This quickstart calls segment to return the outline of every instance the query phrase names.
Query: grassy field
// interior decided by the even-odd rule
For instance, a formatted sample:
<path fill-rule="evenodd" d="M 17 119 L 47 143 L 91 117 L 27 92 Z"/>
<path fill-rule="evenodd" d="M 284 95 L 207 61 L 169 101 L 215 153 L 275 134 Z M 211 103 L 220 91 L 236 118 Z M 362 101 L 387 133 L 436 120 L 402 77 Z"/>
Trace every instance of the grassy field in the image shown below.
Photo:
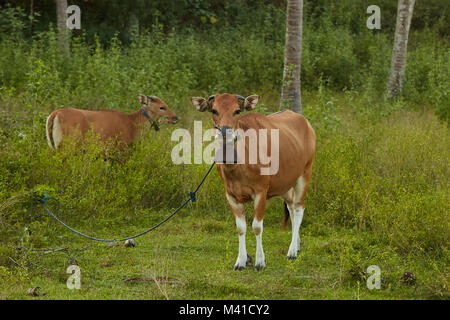
<path fill-rule="evenodd" d="M 26 290 L 39 285 L 46 294 L 43 299 L 381 299 L 409 299 L 442 298 L 442 283 L 446 281 L 446 265 L 429 257 L 417 248 L 413 253 L 403 256 L 384 244 L 379 244 L 375 234 L 365 233 L 359 234 L 353 230 L 325 227 L 306 214 L 301 233 L 302 249 L 299 258 L 293 262 L 285 259 L 290 240 L 290 232 L 280 232 L 279 223 L 281 202 L 274 201 L 265 218 L 264 245 L 268 267 L 264 271 L 256 272 L 251 268 L 238 272 L 231 270 L 237 256 L 237 237 L 231 214 L 221 219 L 211 217 L 206 219 L 190 214 L 188 210 L 156 231 L 137 240 L 135 248 L 127 248 L 122 245 L 115 247 L 85 241 L 61 229 L 59 242 L 56 248 L 69 248 L 65 251 L 42 255 L 41 251 L 32 252 L 33 271 L 24 279 L 11 279 L 2 285 L 1 299 L 27 299 Z M 361 273 L 372 263 L 381 267 L 382 284 L 380 290 L 369 290 Z M 80 290 L 69 290 L 66 286 L 67 277 L 66 268 L 72 264 L 80 265 L 82 278 Z M 143 226 L 153 223 L 154 219 L 143 218 L 132 221 L 133 227 L 128 226 L 120 228 L 121 233 L 130 234 L 140 231 Z M 400 279 L 405 271 L 413 271 L 417 279 L 416 285 L 405 284 Z M 254 236 L 248 234 L 248 251 L 253 255 L 255 248 Z M 147 281 L 126 281 L 137 278 L 147 278 Z M 219 207 L 217 211 L 223 211 L 227 208 Z M 223 212 L 215 212 L 219 216 L 223 216 Z"/>
<path fill-rule="evenodd" d="M 47 193 L 61 201 L 59 217 L 69 225 L 88 234 L 104 238 L 118 238 L 137 233 L 158 222 L 182 203 L 203 177 L 209 165 L 173 165 L 170 152 L 178 142 L 170 141 L 174 128 L 186 128 L 192 132 L 194 120 L 203 120 L 203 131 L 211 127 L 210 113 L 196 113 L 188 97 L 227 92 L 243 95 L 258 94 L 261 100 L 255 111 L 267 114 L 278 111 L 283 65 L 285 8 L 262 6 L 247 19 L 245 10 L 239 10 L 240 20 L 235 23 L 234 14 L 228 23 L 203 24 L 200 29 L 166 30 L 156 26 L 122 44 L 117 35 L 107 39 L 83 33 L 71 39 L 70 58 L 61 53 L 53 27 L 27 35 L 26 12 L 10 8 L 0 9 L 0 17 L 11 24 L 0 28 L 0 299 L 378 299 L 449 299 L 450 257 L 450 135 L 448 122 L 450 114 L 450 46 L 446 34 L 448 20 L 439 18 L 411 29 L 403 95 L 391 102 L 384 98 L 394 31 L 373 32 L 366 28 L 365 8 L 353 1 L 339 1 L 342 7 L 331 6 L 305 16 L 302 56 L 302 99 L 305 114 L 317 133 L 317 149 L 301 232 L 301 255 L 293 262 L 285 258 L 291 239 L 290 227 L 284 233 L 279 229 L 284 207 L 280 199 L 270 200 L 266 211 L 263 239 L 267 268 L 259 273 L 250 268 L 240 272 L 232 271 L 238 252 L 238 238 L 234 220 L 226 202 L 223 185 L 215 169 L 198 193 L 198 201 L 183 210 L 160 228 L 138 239 L 134 248 L 94 243 L 70 232 L 45 215 L 35 201 L 30 221 L 30 192 Z M 92 110 L 109 109 L 131 112 L 139 108 L 139 93 L 160 96 L 182 119 L 176 126 L 164 124 L 159 132 L 149 131 L 125 152 L 106 150 L 92 137 L 82 152 L 73 144 L 56 153 L 48 147 L 45 132 L 46 116 L 56 108 L 73 107 Z M 81 269 L 81 290 L 69 290 L 66 285 L 68 265 L 78 265 Z M 369 290 L 366 285 L 367 267 L 377 265 L 381 271 L 381 289 Z M 247 249 L 254 259 L 255 239 L 248 227 Z M 30 287 L 40 287 L 45 296 L 32 297 L 26 294 Z M 415 284 L 401 279 L 406 272 L 413 272 Z M 426 21 L 426 10 L 416 10 L 420 21 Z M 247 206 L 247 223 L 252 221 L 251 207 Z M 391 9 L 393 22 L 397 10 Z"/>
<path fill-rule="evenodd" d="M 442 281 L 446 281 L 445 264 L 436 262 L 419 251 L 405 256 L 400 255 L 385 245 L 377 244 L 376 235 L 364 233 L 360 234 L 348 229 L 325 227 L 306 214 L 301 233 L 302 245 L 301 254 L 296 261 L 288 261 L 285 257 L 290 241 L 290 232 L 279 232 L 279 222 L 281 203 L 275 200 L 267 214 L 263 239 L 268 268 L 258 273 L 251 268 L 238 272 L 232 270 L 237 254 L 237 237 L 231 214 L 221 219 L 210 218 L 206 219 L 190 214 L 188 210 L 156 231 L 137 240 L 135 248 L 113 247 L 84 241 L 70 233 L 61 230 L 61 242 L 57 247 L 67 247 L 69 250 L 38 256 L 39 251 L 34 253 L 33 263 L 38 264 L 26 279 L 12 277 L 2 285 L 1 299 L 27 299 L 26 291 L 30 287 L 40 286 L 46 295 L 40 298 L 49 299 L 381 299 L 409 299 L 442 298 Z M 380 290 L 368 290 L 364 280 L 356 274 L 362 270 L 356 268 L 377 264 L 381 267 L 382 285 Z M 81 267 L 81 290 L 69 290 L 66 286 L 67 277 L 66 268 L 73 263 Z M 122 233 L 131 233 L 137 232 L 150 223 L 151 219 L 139 219 L 132 223 L 137 226 L 120 228 Z M 405 271 L 413 270 L 417 279 L 417 285 L 404 284 L 400 279 Z M 253 235 L 248 234 L 248 251 L 254 256 L 255 244 Z M 126 281 L 135 278 L 152 278 L 156 281 Z M 352 261 L 354 252 L 359 252 L 359 261 Z"/>
<path fill-rule="evenodd" d="M 333 134 L 323 134 L 319 142 L 312 186 L 308 195 L 305 215 L 301 230 L 302 247 L 298 260 L 290 261 L 285 258 L 291 237 L 290 228 L 282 233 L 280 226 L 283 209 L 281 199 L 270 200 L 266 211 L 263 239 L 267 268 L 259 273 L 250 267 L 240 273 L 232 270 L 237 255 L 238 239 L 233 218 L 224 199 L 223 186 L 215 169 L 198 194 L 198 202 L 189 206 L 160 228 L 136 240 L 136 248 L 95 243 L 73 234 L 50 219 L 40 215 L 29 226 L 33 234 L 25 238 L 26 253 L 14 249 L 20 244 L 21 228 L 27 223 L 23 217 L 18 225 L 10 225 L 7 239 L 3 229 L 2 258 L 0 298 L 5 299 L 300 299 L 448 299 L 448 226 L 448 167 L 438 168 L 448 160 L 449 133 L 430 112 L 395 111 L 369 129 L 354 117 L 357 111 L 349 109 L 345 96 L 335 96 L 335 118 L 324 123 L 342 133 L 337 140 Z M 160 133 L 149 132 L 136 146 L 125 164 L 131 165 L 136 157 L 149 156 L 149 160 L 133 164 L 134 168 L 142 165 L 151 172 L 162 170 L 159 166 L 167 166 L 167 173 L 160 177 L 151 193 L 112 199 L 105 193 L 111 186 L 102 187 L 101 175 L 90 176 L 94 170 L 104 170 L 107 177 L 115 179 L 112 183 L 118 188 L 128 169 L 123 163 L 86 158 L 86 154 L 69 153 L 73 159 L 58 167 L 58 159 L 68 154 L 50 152 L 43 137 L 30 151 L 47 159 L 54 167 L 43 167 L 48 182 L 37 189 L 54 192 L 62 202 L 61 217 L 71 225 L 89 234 L 109 238 L 121 237 L 137 233 L 161 220 L 186 197 L 187 191 L 193 189 L 207 169 L 207 165 L 177 167 L 170 163 L 170 145 L 162 146 L 173 128 L 165 126 Z M 10 204 L 3 212 L 13 212 L 24 217 L 29 205 L 28 194 L 19 194 L 3 203 Z M 66 268 L 73 263 L 81 267 L 81 290 L 69 290 L 66 286 L 67 277 Z M 366 285 L 366 270 L 369 265 L 378 265 L 381 271 L 381 290 L 369 290 Z M 49 187 L 49 179 L 72 185 L 71 199 Z M 255 240 L 250 228 L 247 234 L 247 251 L 254 257 Z M 162 150 L 155 157 L 168 158 L 152 169 L 154 143 Z M 47 295 L 33 298 L 26 294 L 28 288 L 38 286 Z M 310 96 L 306 103 L 318 113 L 320 97 Z M 406 271 L 414 272 L 416 284 L 406 283 L 401 278 Z M 410 172 L 409 166 L 415 167 L 424 161 L 431 161 L 430 167 Z M 252 220 L 252 207 L 246 206 L 247 222 Z M 164 194 L 156 190 L 175 190 L 175 196 Z M 79 191 L 72 177 L 75 173 L 80 178 Z M 146 208 L 132 202 L 142 203 L 142 198 L 148 198 Z M 413 200 L 411 189 L 422 188 Z M 424 187 L 427 179 L 434 181 L 434 186 Z M 377 165 L 378 161 L 384 161 L 388 153 L 390 162 Z M 5 213 L 2 220 L 4 226 L 9 226 Z M 425 159 L 430 152 L 436 155 L 431 159 Z M 98 187 L 94 191 L 87 183 Z M 64 250 L 48 253 L 55 248 Z M 385 183 L 390 190 L 382 190 Z M 82 161 L 89 163 L 79 168 Z"/>
<path fill-rule="evenodd" d="M 296 261 L 287 261 L 285 257 L 290 239 L 289 232 L 281 233 L 278 227 L 279 203 L 267 212 L 264 240 L 268 269 L 257 273 L 251 268 L 241 272 L 231 270 L 236 257 L 237 239 L 231 217 L 220 219 L 202 219 L 186 212 L 157 231 L 138 240 L 136 248 L 110 247 L 90 243 L 65 232 L 61 232 L 62 243 L 69 250 L 36 257 L 31 260 L 39 266 L 25 279 L 10 278 L 2 290 L 2 298 L 23 299 L 27 288 L 40 286 L 48 299 L 253 299 L 399 299 L 442 298 L 442 281 L 446 282 L 445 264 L 437 263 L 419 250 L 406 256 L 400 255 L 387 246 L 378 244 L 374 234 L 359 234 L 350 230 L 324 227 L 306 215 L 302 231 L 302 252 Z M 360 267 L 378 264 L 382 271 L 382 290 L 368 290 L 363 279 L 359 279 Z M 82 290 L 68 290 L 65 284 L 68 276 L 64 271 L 69 264 L 79 264 L 82 274 Z M 417 285 L 408 285 L 399 280 L 404 272 L 413 270 L 417 278 Z M 142 230 L 140 226 L 150 223 L 149 219 L 141 219 L 139 226 L 123 228 L 123 232 L 133 233 Z M 254 238 L 249 236 L 248 248 L 251 253 L 255 249 Z M 134 278 L 153 278 L 157 281 L 127 281 Z M 359 261 L 351 260 L 357 251 Z"/>

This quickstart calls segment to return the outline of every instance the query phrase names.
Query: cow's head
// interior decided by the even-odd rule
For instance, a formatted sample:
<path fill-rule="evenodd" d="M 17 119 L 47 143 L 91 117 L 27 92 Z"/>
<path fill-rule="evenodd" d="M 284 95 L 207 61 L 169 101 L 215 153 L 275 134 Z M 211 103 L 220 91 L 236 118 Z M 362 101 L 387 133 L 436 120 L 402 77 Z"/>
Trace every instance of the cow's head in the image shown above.
<path fill-rule="evenodd" d="M 169 122 L 173 124 L 177 123 L 179 118 L 167 105 L 164 101 L 159 98 L 155 96 L 150 96 L 139 94 L 138 98 L 139 98 L 140 103 L 154 121 L 163 122 Z"/>
<path fill-rule="evenodd" d="M 225 93 L 213 95 L 207 99 L 200 97 L 192 97 L 191 100 L 196 109 L 201 112 L 208 111 L 212 113 L 212 118 L 215 128 L 219 129 L 219 133 L 225 140 L 230 134 L 234 137 L 234 132 L 238 127 L 238 120 L 242 111 L 249 110 L 253 110 L 256 106 L 258 102 L 259 96 L 255 95 L 252 95 L 245 98 L 239 95 Z"/>

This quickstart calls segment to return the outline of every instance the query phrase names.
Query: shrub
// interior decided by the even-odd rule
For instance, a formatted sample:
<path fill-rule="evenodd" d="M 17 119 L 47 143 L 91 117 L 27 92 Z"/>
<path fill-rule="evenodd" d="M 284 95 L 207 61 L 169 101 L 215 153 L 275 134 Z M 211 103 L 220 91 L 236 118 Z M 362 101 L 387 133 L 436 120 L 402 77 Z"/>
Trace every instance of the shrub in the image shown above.
<path fill-rule="evenodd" d="M 307 202 L 310 212 L 326 223 L 356 228 L 358 230 L 372 230 L 381 238 L 386 239 L 401 251 L 409 252 L 421 248 L 427 250 L 441 250 L 448 242 L 449 181 L 448 160 L 450 142 L 447 128 L 429 113 L 421 114 L 400 111 L 364 130 L 354 127 L 351 133 L 340 131 L 337 135 L 322 136 L 318 143 L 312 183 Z"/>

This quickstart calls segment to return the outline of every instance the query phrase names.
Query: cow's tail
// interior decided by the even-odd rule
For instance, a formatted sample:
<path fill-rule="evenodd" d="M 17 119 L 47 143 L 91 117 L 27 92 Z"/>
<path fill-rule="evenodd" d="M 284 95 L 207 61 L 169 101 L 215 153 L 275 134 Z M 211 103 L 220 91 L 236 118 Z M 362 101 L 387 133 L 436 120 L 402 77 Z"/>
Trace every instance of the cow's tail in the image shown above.
<path fill-rule="evenodd" d="M 53 149 L 57 149 L 56 148 L 53 137 L 53 125 L 54 119 L 57 113 L 58 112 L 54 111 L 48 117 L 46 123 L 46 134 L 49 147 Z"/>
<path fill-rule="evenodd" d="M 286 228 L 290 215 L 286 202 L 284 202 L 284 215 L 281 224 L 281 229 L 284 231 Z"/>

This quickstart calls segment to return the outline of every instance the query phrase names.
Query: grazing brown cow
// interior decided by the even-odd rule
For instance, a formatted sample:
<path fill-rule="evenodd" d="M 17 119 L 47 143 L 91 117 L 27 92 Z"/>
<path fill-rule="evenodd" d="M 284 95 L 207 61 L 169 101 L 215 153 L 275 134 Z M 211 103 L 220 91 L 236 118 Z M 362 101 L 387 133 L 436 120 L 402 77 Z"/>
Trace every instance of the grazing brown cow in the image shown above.
<path fill-rule="evenodd" d="M 262 243 L 263 219 L 267 199 L 276 196 L 281 196 L 285 201 L 292 223 L 292 239 L 287 256 L 288 259 L 296 259 L 300 246 L 299 229 L 303 218 L 304 202 L 310 180 L 315 151 L 315 132 L 307 120 L 301 115 L 288 110 L 266 116 L 258 113 L 240 114 L 243 110 L 251 110 L 256 107 L 259 97 L 253 95 L 246 98 L 237 95 L 224 93 L 212 96 L 207 100 L 200 97 L 191 97 L 192 104 L 201 112 L 211 111 L 214 125 L 219 131 L 217 137 L 227 144 L 230 140 L 243 141 L 245 148 L 245 155 L 237 153 L 238 158 L 245 159 L 244 163 L 227 163 L 217 164 L 218 172 L 224 183 L 226 196 L 232 212 L 235 218 L 239 239 L 239 254 L 234 269 L 241 270 L 251 263 L 251 257 L 247 254 L 245 242 L 246 224 L 243 202 L 254 201 L 254 217 L 252 226 L 256 239 L 257 246 L 256 250 L 255 269 L 259 270 L 265 267 L 265 258 Z M 272 136 L 267 134 L 265 138 L 267 142 L 266 149 L 273 150 L 271 144 L 278 146 L 278 169 L 272 174 L 262 174 L 262 168 L 268 165 L 259 160 L 253 164 L 247 160 L 250 158 L 249 147 L 245 134 L 242 140 L 242 132 L 246 133 L 249 129 L 260 130 L 258 129 L 278 130 L 278 141 L 273 141 Z M 260 141 L 262 137 L 260 133 L 257 137 L 259 149 L 261 149 Z"/>
<path fill-rule="evenodd" d="M 110 139 L 117 139 L 120 145 L 127 145 L 136 140 L 140 132 L 140 125 L 149 122 L 156 130 L 160 130 L 157 123 L 163 117 L 167 117 L 167 122 L 176 123 L 179 118 L 160 98 L 153 96 L 148 96 L 140 94 L 138 97 L 142 107 L 136 112 L 129 114 L 113 110 L 106 110 L 94 111 L 71 108 L 66 108 L 53 111 L 48 117 L 46 125 L 47 137 L 48 143 L 50 147 L 55 149 L 59 148 L 65 137 L 77 135 L 83 136 L 92 128 L 97 135 L 98 133 L 103 141 Z"/>

